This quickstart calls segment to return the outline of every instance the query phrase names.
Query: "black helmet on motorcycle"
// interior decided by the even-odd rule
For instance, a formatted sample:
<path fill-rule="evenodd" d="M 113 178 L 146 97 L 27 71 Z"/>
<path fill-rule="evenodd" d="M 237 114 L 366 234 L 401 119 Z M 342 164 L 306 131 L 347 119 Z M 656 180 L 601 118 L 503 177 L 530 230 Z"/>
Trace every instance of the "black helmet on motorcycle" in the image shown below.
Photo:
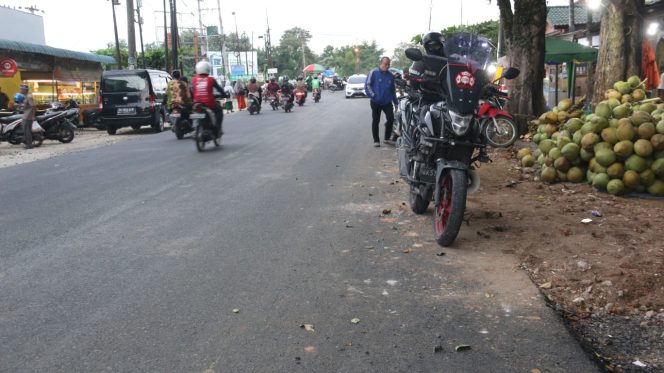
<path fill-rule="evenodd" d="M 444 43 L 444 38 L 442 34 L 438 32 L 429 32 L 422 38 L 422 43 L 428 55 L 444 56 L 444 49 L 443 51 Z"/>

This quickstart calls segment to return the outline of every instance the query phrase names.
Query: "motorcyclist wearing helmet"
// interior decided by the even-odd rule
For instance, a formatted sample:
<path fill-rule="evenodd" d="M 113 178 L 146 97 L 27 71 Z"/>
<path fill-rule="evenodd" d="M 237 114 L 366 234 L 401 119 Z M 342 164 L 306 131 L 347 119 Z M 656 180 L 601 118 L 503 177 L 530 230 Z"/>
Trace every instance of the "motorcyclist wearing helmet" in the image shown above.
<path fill-rule="evenodd" d="M 314 76 L 311 83 L 312 89 L 312 91 L 314 94 L 319 93 L 320 95 L 321 89 L 321 85 L 320 81 L 317 76 Z"/>
<path fill-rule="evenodd" d="M 217 90 L 222 98 L 227 97 L 223 89 L 214 78 L 209 76 L 211 67 L 208 61 L 201 61 L 196 64 L 195 70 L 197 75 L 192 78 L 193 98 L 194 102 L 203 104 L 214 111 L 216 119 L 216 125 L 221 134 L 223 134 L 222 124 L 223 114 L 223 110 L 222 108 L 215 99 L 214 90 Z"/>
<path fill-rule="evenodd" d="M 294 102 L 294 97 L 293 93 L 294 89 L 293 85 L 290 83 L 287 76 L 283 76 L 283 81 L 280 87 L 280 88 L 282 95 L 287 94 L 289 95 L 289 101 L 288 99 L 289 104 Z"/>
<path fill-rule="evenodd" d="M 423 100 L 428 103 L 432 103 L 442 100 L 444 93 L 443 86 L 438 75 L 439 71 L 429 71 L 423 61 L 414 61 L 408 69 L 408 76 L 410 84 L 413 88 L 423 91 Z M 428 32 L 421 40 L 427 55 L 445 57 L 444 48 L 444 38 L 442 34 L 438 32 Z"/>

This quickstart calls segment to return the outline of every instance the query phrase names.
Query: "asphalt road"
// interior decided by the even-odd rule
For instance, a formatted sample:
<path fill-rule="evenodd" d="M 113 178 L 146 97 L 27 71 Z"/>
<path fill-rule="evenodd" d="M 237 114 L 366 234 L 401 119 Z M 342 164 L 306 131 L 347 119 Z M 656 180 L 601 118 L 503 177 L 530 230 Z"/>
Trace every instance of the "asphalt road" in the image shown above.
<path fill-rule="evenodd" d="M 140 371 L 173 372 L 527 372 L 592 372 L 597 370 L 552 311 L 545 307 L 535 288 L 520 272 L 502 271 L 503 282 L 511 285 L 515 299 L 487 295 L 494 274 L 470 273 L 463 265 L 474 260 L 460 248 L 445 257 L 434 256 L 435 245 L 412 256 L 401 253 L 405 238 L 381 216 L 383 207 L 394 205 L 394 149 L 373 148 L 367 99 L 344 100 L 343 93 L 324 93 L 320 104 L 309 101 L 289 114 L 268 109 L 254 117 L 243 111 L 226 117 L 222 147 L 198 154 L 191 139 L 176 140 L 172 133 L 142 134 L 135 140 L 0 170 L 0 372 Z M 467 351 L 454 351 L 459 344 L 471 346 Z M 312 324 L 313 331 L 304 330 L 303 324 Z"/>

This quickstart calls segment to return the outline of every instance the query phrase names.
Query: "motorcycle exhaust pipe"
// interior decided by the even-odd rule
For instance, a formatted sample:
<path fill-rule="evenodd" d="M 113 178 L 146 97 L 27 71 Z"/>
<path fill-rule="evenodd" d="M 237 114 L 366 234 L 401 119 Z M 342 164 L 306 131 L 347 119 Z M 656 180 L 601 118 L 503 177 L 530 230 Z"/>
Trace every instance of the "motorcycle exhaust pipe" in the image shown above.
<path fill-rule="evenodd" d="M 480 177 L 475 170 L 468 170 L 468 178 L 469 180 L 467 192 L 470 193 L 474 193 L 478 191 L 480 187 Z"/>

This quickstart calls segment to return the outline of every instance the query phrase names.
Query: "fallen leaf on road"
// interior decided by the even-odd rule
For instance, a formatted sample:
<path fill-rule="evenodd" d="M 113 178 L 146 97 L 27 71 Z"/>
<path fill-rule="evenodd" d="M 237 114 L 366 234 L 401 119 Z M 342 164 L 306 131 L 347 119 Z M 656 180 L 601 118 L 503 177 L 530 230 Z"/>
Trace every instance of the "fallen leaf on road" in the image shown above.
<path fill-rule="evenodd" d="M 419 237 L 419 234 L 415 232 L 410 231 L 410 232 L 405 233 L 405 236 L 408 237 Z"/>
<path fill-rule="evenodd" d="M 535 368 L 536 369 L 532 369 L 531 372 L 532 373 L 541 373 L 541 371 L 539 369 Z"/>
<path fill-rule="evenodd" d="M 458 352 L 469 350 L 471 349 L 471 346 L 467 345 L 459 345 L 455 347 L 455 351 Z"/>
<path fill-rule="evenodd" d="M 526 316 L 528 317 L 524 317 L 528 320 L 541 320 L 541 317 L 537 316 Z"/>
<path fill-rule="evenodd" d="M 539 285 L 540 288 L 545 289 L 551 289 L 552 287 L 552 282 L 550 281 L 547 282 Z"/>
<path fill-rule="evenodd" d="M 304 346 L 304 351 L 308 353 L 312 353 L 316 351 L 316 347 L 312 346 L 306 346 L 305 348 Z"/>
<path fill-rule="evenodd" d="M 235 313 L 239 313 L 240 311 L 240 310 L 236 308 L 237 309 L 233 309 L 232 312 Z"/>
<path fill-rule="evenodd" d="M 383 223 L 392 223 L 396 222 L 396 218 L 388 218 L 384 217 L 379 220 Z"/>
<path fill-rule="evenodd" d="M 353 318 L 351 321 L 351 323 L 356 324 L 357 324 L 361 321 L 360 320 L 359 318 Z"/>
<path fill-rule="evenodd" d="M 315 332 L 314 328 L 312 324 L 301 324 L 300 327 L 301 328 L 305 329 L 306 331 Z"/>

